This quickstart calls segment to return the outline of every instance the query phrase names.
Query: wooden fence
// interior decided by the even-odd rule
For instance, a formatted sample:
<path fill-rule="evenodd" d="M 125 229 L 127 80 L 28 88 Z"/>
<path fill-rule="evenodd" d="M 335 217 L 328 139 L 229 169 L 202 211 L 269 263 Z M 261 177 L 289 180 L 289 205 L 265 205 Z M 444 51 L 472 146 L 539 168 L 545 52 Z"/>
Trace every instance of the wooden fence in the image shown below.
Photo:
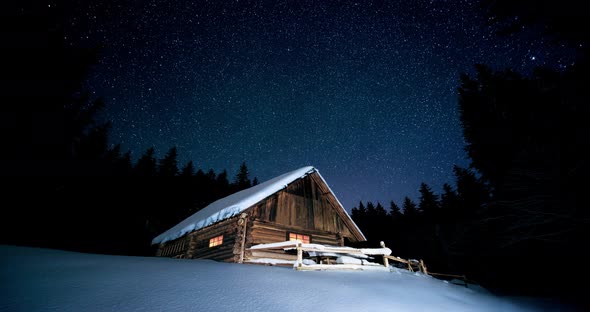
<path fill-rule="evenodd" d="M 448 274 L 429 272 L 423 260 L 409 259 L 405 259 L 390 255 L 392 251 L 381 242 L 381 248 L 365 248 L 337 247 L 325 246 L 317 244 L 303 244 L 300 240 L 290 241 L 256 245 L 251 247 L 250 250 L 289 250 L 296 249 L 297 255 L 295 266 L 295 270 L 334 270 L 365 269 L 370 267 L 372 269 L 389 270 L 389 260 L 405 264 L 410 272 L 420 272 L 435 277 L 452 277 L 463 281 L 466 287 L 468 287 L 467 278 L 463 275 Z M 354 264 L 320 264 L 304 264 L 303 257 L 303 252 L 313 252 L 317 254 L 339 254 L 364 257 L 365 256 L 383 256 L 383 266 L 375 264 L 370 265 Z"/>

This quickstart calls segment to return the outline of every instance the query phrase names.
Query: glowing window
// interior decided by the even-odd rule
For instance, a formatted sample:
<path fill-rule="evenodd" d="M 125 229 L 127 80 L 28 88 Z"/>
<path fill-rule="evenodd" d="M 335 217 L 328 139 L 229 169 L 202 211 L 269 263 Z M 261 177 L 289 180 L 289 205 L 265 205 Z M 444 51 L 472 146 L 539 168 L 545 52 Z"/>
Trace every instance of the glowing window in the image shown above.
<path fill-rule="evenodd" d="M 210 239 L 209 244 L 209 248 L 217 246 L 222 245 L 223 241 L 223 235 L 221 235 Z"/>
<path fill-rule="evenodd" d="M 299 240 L 303 242 L 301 243 L 309 244 L 310 242 L 310 236 L 308 235 L 299 234 L 295 233 L 289 233 L 289 241 Z"/>

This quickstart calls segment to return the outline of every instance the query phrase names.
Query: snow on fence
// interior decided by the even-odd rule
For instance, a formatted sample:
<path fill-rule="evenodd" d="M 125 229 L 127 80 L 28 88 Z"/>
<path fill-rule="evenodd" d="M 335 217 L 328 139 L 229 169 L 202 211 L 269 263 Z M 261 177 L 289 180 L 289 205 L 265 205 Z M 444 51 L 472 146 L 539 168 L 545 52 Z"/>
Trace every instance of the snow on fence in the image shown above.
<path fill-rule="evenodd" d="M 247 261 L 249 263 L 280 265 L 293 265 L 296 270 L 376 270 L 389 271 L 389 260 L 405 264 L 410 272 L 420 272 L 438 278 L 455 278 L 462 281 L 465 287 L 468 287 L 468 280 L 465 275 L 459 275 L 429 272 L 423 260 L 409 259 L 405 259 L 390 255 L 392 251 L 381 242 L 380 244 L 382 248 L 356 248 L 340 246 L 328 246 L 317 244 L 305 244 L 298 240 L 288 241 L 255 245 L 249 248 L 251 250 L 282 250 L 284 251 L 297 250 L 297 261 L 274 258 L 260 258 Z M 310 256 L 318 258 L 325 257 L 338 257 L 334 264 L 327 264 L 317 263 L 310 259 L 303 259 L 303 252 L 307 252 Z M 383 256 L 383 265 L 368 261 L 369 256 Z"/>
<path fill-rule="evenodd" d="M 285 251 L 296 249 L 297 253 L 297 260 L 293 263 L 296 270 L 328 270 L 351 269 L 374 269 L 389 270 L 389 260 L 392 260 L 408 264 L 408 269 L 414 273 L 414 267 L 422 272 L 427 273 L 426 268 L 422 260 L 407 260 L 390 255 L 392 251 L 381 242 L 381 248 L 357 248 L 338 246 L 326 246 L 318 244 L 305 244 L 298 240 L 272 243 L 251 246 L 250 250 L 273 250 L 281 249 Z M 319 258 L 323 256 L 328 256 L 337 257 L 336 264 L 322 264 L 318 264 L 307 259 L 303 259 L 303 252 L 307 252 L 308 254 Z M 370 257 L 368 256 L 383 256 L 384 266 L 366 260 Z M 259 259 L 249 262 L 254 263 L 264 263 L 264 260 Z M 268 259 L 269 263 L 274 263 L 272 259 Z"/>

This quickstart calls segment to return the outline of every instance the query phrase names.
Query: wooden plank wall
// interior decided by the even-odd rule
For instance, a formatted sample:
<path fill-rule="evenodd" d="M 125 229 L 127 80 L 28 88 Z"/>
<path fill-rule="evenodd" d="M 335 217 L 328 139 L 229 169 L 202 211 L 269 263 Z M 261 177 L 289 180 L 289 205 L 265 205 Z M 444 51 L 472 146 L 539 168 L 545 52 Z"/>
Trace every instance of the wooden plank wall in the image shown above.
<path fill-rule="evenodd" d="M 309 177 L 315 184 L 325 200 L 329 203 L 333 210 L 338 216 L 337 221 L 342 224 L 339 225 L 342 229 L 343 236 L 347 237 L 352 238 L 352 241 L 364 241 L 363 235 L 350 218 L 344 209 L 336 209 L 336 207 L 341 207 L 337 199 L 334 194 L 330 191 L 329 187 L 324 183 L 322 178 L 316 173 L 312 173 Z"/>
<path fill-rule="evenodd" d="M 246 212 L 250 215 L 261 221 L 268 222 L 275 222 L 281 225 L 296 227 L 302 229 L 324 231 L 336 234 L 340 233 L 345 236 L 355 240 L 351 232 L 335 209 L 334 199 L 327 195 L 327 191 L 321 189 L 316 181 L 312 178 L 313 174 L 302 179 L 295 181 L 285 189 L 277 193 L 262 201 Z"/>

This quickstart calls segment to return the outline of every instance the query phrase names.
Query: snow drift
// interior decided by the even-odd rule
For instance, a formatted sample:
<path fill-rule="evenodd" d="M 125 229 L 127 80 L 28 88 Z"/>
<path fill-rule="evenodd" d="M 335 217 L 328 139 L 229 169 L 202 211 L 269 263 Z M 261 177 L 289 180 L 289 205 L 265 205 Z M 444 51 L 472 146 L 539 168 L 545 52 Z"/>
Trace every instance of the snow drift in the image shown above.
<path fill-rule="evenodd" d="M 180 260 L 164 258 L 96 255 L 26 247 L 0 246 L 0 311 L 87 311 L 298 311 L 526 311 L 547 310 L 497 297 L 482 290 L 471 289 L 441 281 L 428 276 L 403 270 L 391 272 L 356 271 L 322 271 L 300 272 L 290 268 L 254 265 L 219 263 L 208 260 Z"/>

